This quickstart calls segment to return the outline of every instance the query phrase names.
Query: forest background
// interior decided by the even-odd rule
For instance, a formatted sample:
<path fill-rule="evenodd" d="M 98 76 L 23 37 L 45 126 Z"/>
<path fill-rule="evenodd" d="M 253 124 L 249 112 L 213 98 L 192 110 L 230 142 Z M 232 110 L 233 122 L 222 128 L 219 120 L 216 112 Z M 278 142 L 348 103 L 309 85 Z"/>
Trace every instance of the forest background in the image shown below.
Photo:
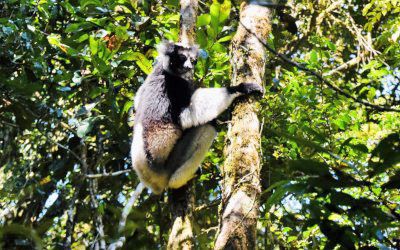
<path fill-rule="evenodd" d="M 179 33 L 179 2 L 175 0 L 146 1 L 124 0 L 2 0 L 0 6 L 0 243 L 4 249 L 59 248 L 102 248 L 124 235 L 126 249 L 156 249 L 166 246 L 172 223 L 168 195 L 155 196 L 146 191 L 139 197 L 129 214 L 122 231 L 117 228 L 124 208 L 138 183 L 137 177 L 130 169 L 129 151 L 132 132 L 133 96 L 151 70 L 156 55 L 155 45 L 164 39 L 177 41 Z M 369 1 L 288 0 L 283 11 L 295 18 L 298 30 L 289 33 L 286 20 L 274 15 L 272 30 L 265 44 L 269 49 L 264 85 L 266 92 L 257 105 L 260 128 L 261 189 L 256 244 L 260 249 L 334 249 L 400 249 L 400 69 L 400 0 Z M 196 34 L 196 41 L 203 50 L 193 78 L 204 87 L 229 86 L 231 68 L 229 44 L 238 27 L 240 2 L 215 1 L 199 1 Z M 230 116 L 228 111 L 220 119 L 218 136 L 204 163 L 193 187 L 195 198 L 193 206 L 193 247 L 200 249 L 212 249 L 218 230 L 222 178 L 219 170 L 224 162 L 225 137 Z"/>

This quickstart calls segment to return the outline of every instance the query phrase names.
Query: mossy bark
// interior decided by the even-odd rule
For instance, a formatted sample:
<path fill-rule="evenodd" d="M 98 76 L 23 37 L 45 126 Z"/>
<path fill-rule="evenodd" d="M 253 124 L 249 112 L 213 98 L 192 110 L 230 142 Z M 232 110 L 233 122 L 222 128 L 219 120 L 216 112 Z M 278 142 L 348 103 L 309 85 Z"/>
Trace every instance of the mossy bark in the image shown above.
<path fill-rule="evenodd" d="M 257 106 L 254 98 L 239 100 L 234 108 L 232 120 L 228 128 L 225 150 L 226 159 L 222 169 L 223 180 L 222 185 L 222 198 L 219 231 L 214 249 L 256 249 L 256 229 L 258 214 L 260 187 L 260 170 L 261 166 L 259 153 L 260 147 L 260 125 L 257 115 Z M 237 32 L 232 41 L 231 47 L 233 72 L 232 79 L 232 85 L 237 85 L 243 82 L 252 82 L 262 85 L 264 81 L 266 58 L 266 51 L 259 39 L 265 40 L 271 30 L 271 9 L 261 6 L 243 3 L 240 9 L 240 22 Z"/>
<path fill-rule="evenodd" d="M 181 188 L 176 190 L 171 190 L 169 197 L 170 206 L 173 223 L 169 237 L 167 248 L 172 250 L 179 249 L 189 250 L 194 249 L 194 245 L 193 222 L 192 223 L 193 213 L 194 196 L 193 187 L 193 183 L 191 180 L 188 184 Z M 179 38 L 180 42 L 186 45 L 195 45 L 195 31 L 198 5 L 197 0 L 180 0 L 181 9 L 180 14 L 180 34 Z M 192 80 L 193 76 L 193 71 L 189 79 L 186 80 Z"/>

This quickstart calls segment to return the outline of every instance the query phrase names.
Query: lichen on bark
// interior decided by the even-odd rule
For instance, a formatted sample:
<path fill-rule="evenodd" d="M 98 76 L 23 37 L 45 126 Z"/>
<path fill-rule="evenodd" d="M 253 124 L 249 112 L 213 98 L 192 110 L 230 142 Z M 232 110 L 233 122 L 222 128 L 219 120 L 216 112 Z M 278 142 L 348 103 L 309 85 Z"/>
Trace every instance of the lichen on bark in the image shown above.
<path fill-rule="evenodd" d="M 250 98 L 241 100 L 235 105 L 232 115 L 232 121 L 228 127 L 227 140 L 225 148 L 226 160 L 221 170 L 223 175 L 222 190 L 221 216 L 215 249 L 256 249 L 256 227 L 258 215 L 258 201 L 260 193 L 260 170 L 261 166 L 259 154 L 260 144 L 260 125 L 257 115 L 256 99 Z M 259 39 L 265 40 L 271 30 L 271 9 L 257 5 L 242 3 L 240 10 L 240 20 L 238 29 L 231 43 L 231 58 L 233 70 L 232 75 L 232 85 L 237 85 L 243 82 L 252 82 L 262 85 L 265 78 L 266 51 Z"/>

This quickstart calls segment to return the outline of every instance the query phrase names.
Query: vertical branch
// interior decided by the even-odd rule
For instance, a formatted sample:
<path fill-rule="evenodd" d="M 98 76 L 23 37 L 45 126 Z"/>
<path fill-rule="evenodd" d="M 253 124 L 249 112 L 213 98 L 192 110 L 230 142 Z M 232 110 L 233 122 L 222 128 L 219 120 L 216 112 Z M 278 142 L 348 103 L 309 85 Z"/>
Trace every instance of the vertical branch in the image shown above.
<path fill-rule="evenodd" d="M 179 41 L 184 44 L 189 45 L 193 45 L 195 44 L 196 32 L 195 33 L 197 14 L 198 4 L 197 0 L 180 0 L 181 9 L 180 12 L 180 30 Z"/>
<path fill-rule="evenodd" d="M 261 166 L 259 154 L 260 146 L 260 125 L 257 115 L 256 105 L 254 99 L 247 99 L 239 102 L 235 105 L 231 124 L 228 128 L 227 140 L 225 150 L 226 159 L 222 169 L 223 180 L 222 187 L 223 191 L 222 196 L 220 224 L 216 242 L 215 249 L 256 249 L 256 227 L 257 223 L 260 189 L 260 170 Z M 271 29 L 271 12 L 269 8 L 256 5 L 243 3 L 240 9 L 240 23 L 231 45 L 233 71 L 232 80 L 232 85 L 237 85 L 243 82 L 253 82 L 261 85 L 264 81 L 266 58 L 266 54 L 263 44 L 252 34 L 256 34 L 261 38 L 266 39 Z"/>
<path fill-rule="evenodd" d="M 67 215 L 66 228 L 66 236 L 64 242 L 63 249 L 71 249 L 71 246 L 74 240 L 73 238 L 73 234 L 75 225 L 76 209 L 76 202 L 79 196 L 81 190 L 84 184 L 85 179 L 85 175 L 87 172 L 87 155 L 86 146 L 85 146 L 83 141 L 81 141 L 82 148 L 81 153 L 81 158 L 72 151 L 70 151 L 80 163 L 82 168 L 82 172 L 77 180 L 74 192 L 68 205 Z M 69 150 L 71 149 L 66 148 Z"/>
<path fill-rule="evenodd" d="M 103 221 L 101 215 L 98 210 L 99 206 L 96 196 L 97 194 L 97 188 L 98 184 L 97 183 L 97 179 L 88 179 L 89 183 L 89 189 L 91 201 L 91 206 L 93 214 L 94 225 L 96 229 L 98 237 L 95 237 L 99 239 L 95 241 L 95 249 L 99 249 L 104 250 L 106 249 L 106 244 L 104 238 L 105 234 L 104 233 L 104 226 Z"/>
<path fill-rule="evenodd" d="M 73 234 L 75 226 L 76 203 L 76 201 L 79 195 L 81 189 L 83 185 L 83 181 L 81 179 L 78 184 L 76 186 L 73 194 L 70 201 L 69 202 L 67 211 L 66 232 L 66 236 L 65 236 L 63 248 L 66 249 L 71 249 L 71 247 L 73 240 Z"/>
<path fill-rule="evenodd" d="M 191 180 L 188 184 L 181 188 L 176 190 L 172 190 L 169 197 L 171 213 L 173 223 L 168 241 L 167 249 L 193 249 L 194 247 L 193 222 L 192 224 L 194 201 L 194 190 L 193 183 Z M 190 46 L 195 44 L 195 29 L 198 5 L 197 0 L 180 0 L 181 7 L 180 16 L 180 36 L 179 41 L 184 44 Z M 192 81 L 194 72 L 191 72 L 187 80 Z"/>
<path fill-rule="evenodd" d="M 104 227 L 101 216 L 98 211 L 98 202 L 96 197 L 97 191 L 97 180 L 88 178 L 88 182 L 90 195 L 90 202 L 93 214 L 93 220 L 96 231 L 99 239 L 94 242 L 95 249 L 99 249 L 106 250 L 106 244 L 104 238 Z M 79 181 L 79 186 L 83 185 L 83 184 L 86 179 L 87 174 L 92 172 L 89 166 L 87 156 L 87 146 L 84 141 L 84 139 L 81 139 L 81 162 L 82 170 L 81 177 Z"/>

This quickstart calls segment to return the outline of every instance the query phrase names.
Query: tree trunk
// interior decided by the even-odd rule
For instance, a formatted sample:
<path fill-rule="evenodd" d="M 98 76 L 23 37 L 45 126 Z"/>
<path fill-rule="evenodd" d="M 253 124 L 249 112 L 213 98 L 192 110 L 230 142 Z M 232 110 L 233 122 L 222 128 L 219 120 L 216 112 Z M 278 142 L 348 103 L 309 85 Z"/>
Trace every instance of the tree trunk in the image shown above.
<path fill-rule="evenodd" d="M 254 98 L 238 101 L 234 108 L 231 124 L 229 125 L 225 150 L 226 159 L 222 169 L 223 180 L 222 187 L 223 192 L 222 197 L 220 222 L 215 249 L 256 249 L 256 229 L 258 214 L 260 187 L 260 170 L 261 166 L 259 154 L 260 144 L 260 125 L 257 115 L 257 111 Z M 231 47 L 233 71 L 232 85 L 237 85 L 243 82 L 252 82 L 262 85 L 264 80 L 266 57 L 266 51 L 259 39 L 265 40 L 271 30 L 271 9 L 257 5 L 242 3 L 240 10 L 240 22 L 237 32 L 232 41 Z"/>
<path fill-rule="evenodd" d="M 182 249 L 187 250 L 194 249 L 194 243 L 193 224 L 192 220 L 193 216 L 194 192 L 193 191 L 193 182 L 188 182 L 190 183 L 181 188 L 171 191 L 169 198 L 170 205 L 173 223 L 171 231 L 168 242 L 167 249 L 173 250 L 178 249 Z"/>
<path fill-rule="evenodd" d="M 170 206 L 173 224 L 169 238 L 167 248 L 172 250 L 179 249 L 194 249 L 193 221 L 192 223 L 193 214 L 194 198 L 193 183 L 191 180 L 188 184 L 181 188 L 176 190 L 171 190 L 169 197 Z M 198 5 L 197 0 L 180 0 L 181 7 L 180 16 L 180 42 L 186 45 L 195 45 L 195 31 Z M 193 77 L 193 71 L 192 73 L 187 80 L 191 81 Z"/>

